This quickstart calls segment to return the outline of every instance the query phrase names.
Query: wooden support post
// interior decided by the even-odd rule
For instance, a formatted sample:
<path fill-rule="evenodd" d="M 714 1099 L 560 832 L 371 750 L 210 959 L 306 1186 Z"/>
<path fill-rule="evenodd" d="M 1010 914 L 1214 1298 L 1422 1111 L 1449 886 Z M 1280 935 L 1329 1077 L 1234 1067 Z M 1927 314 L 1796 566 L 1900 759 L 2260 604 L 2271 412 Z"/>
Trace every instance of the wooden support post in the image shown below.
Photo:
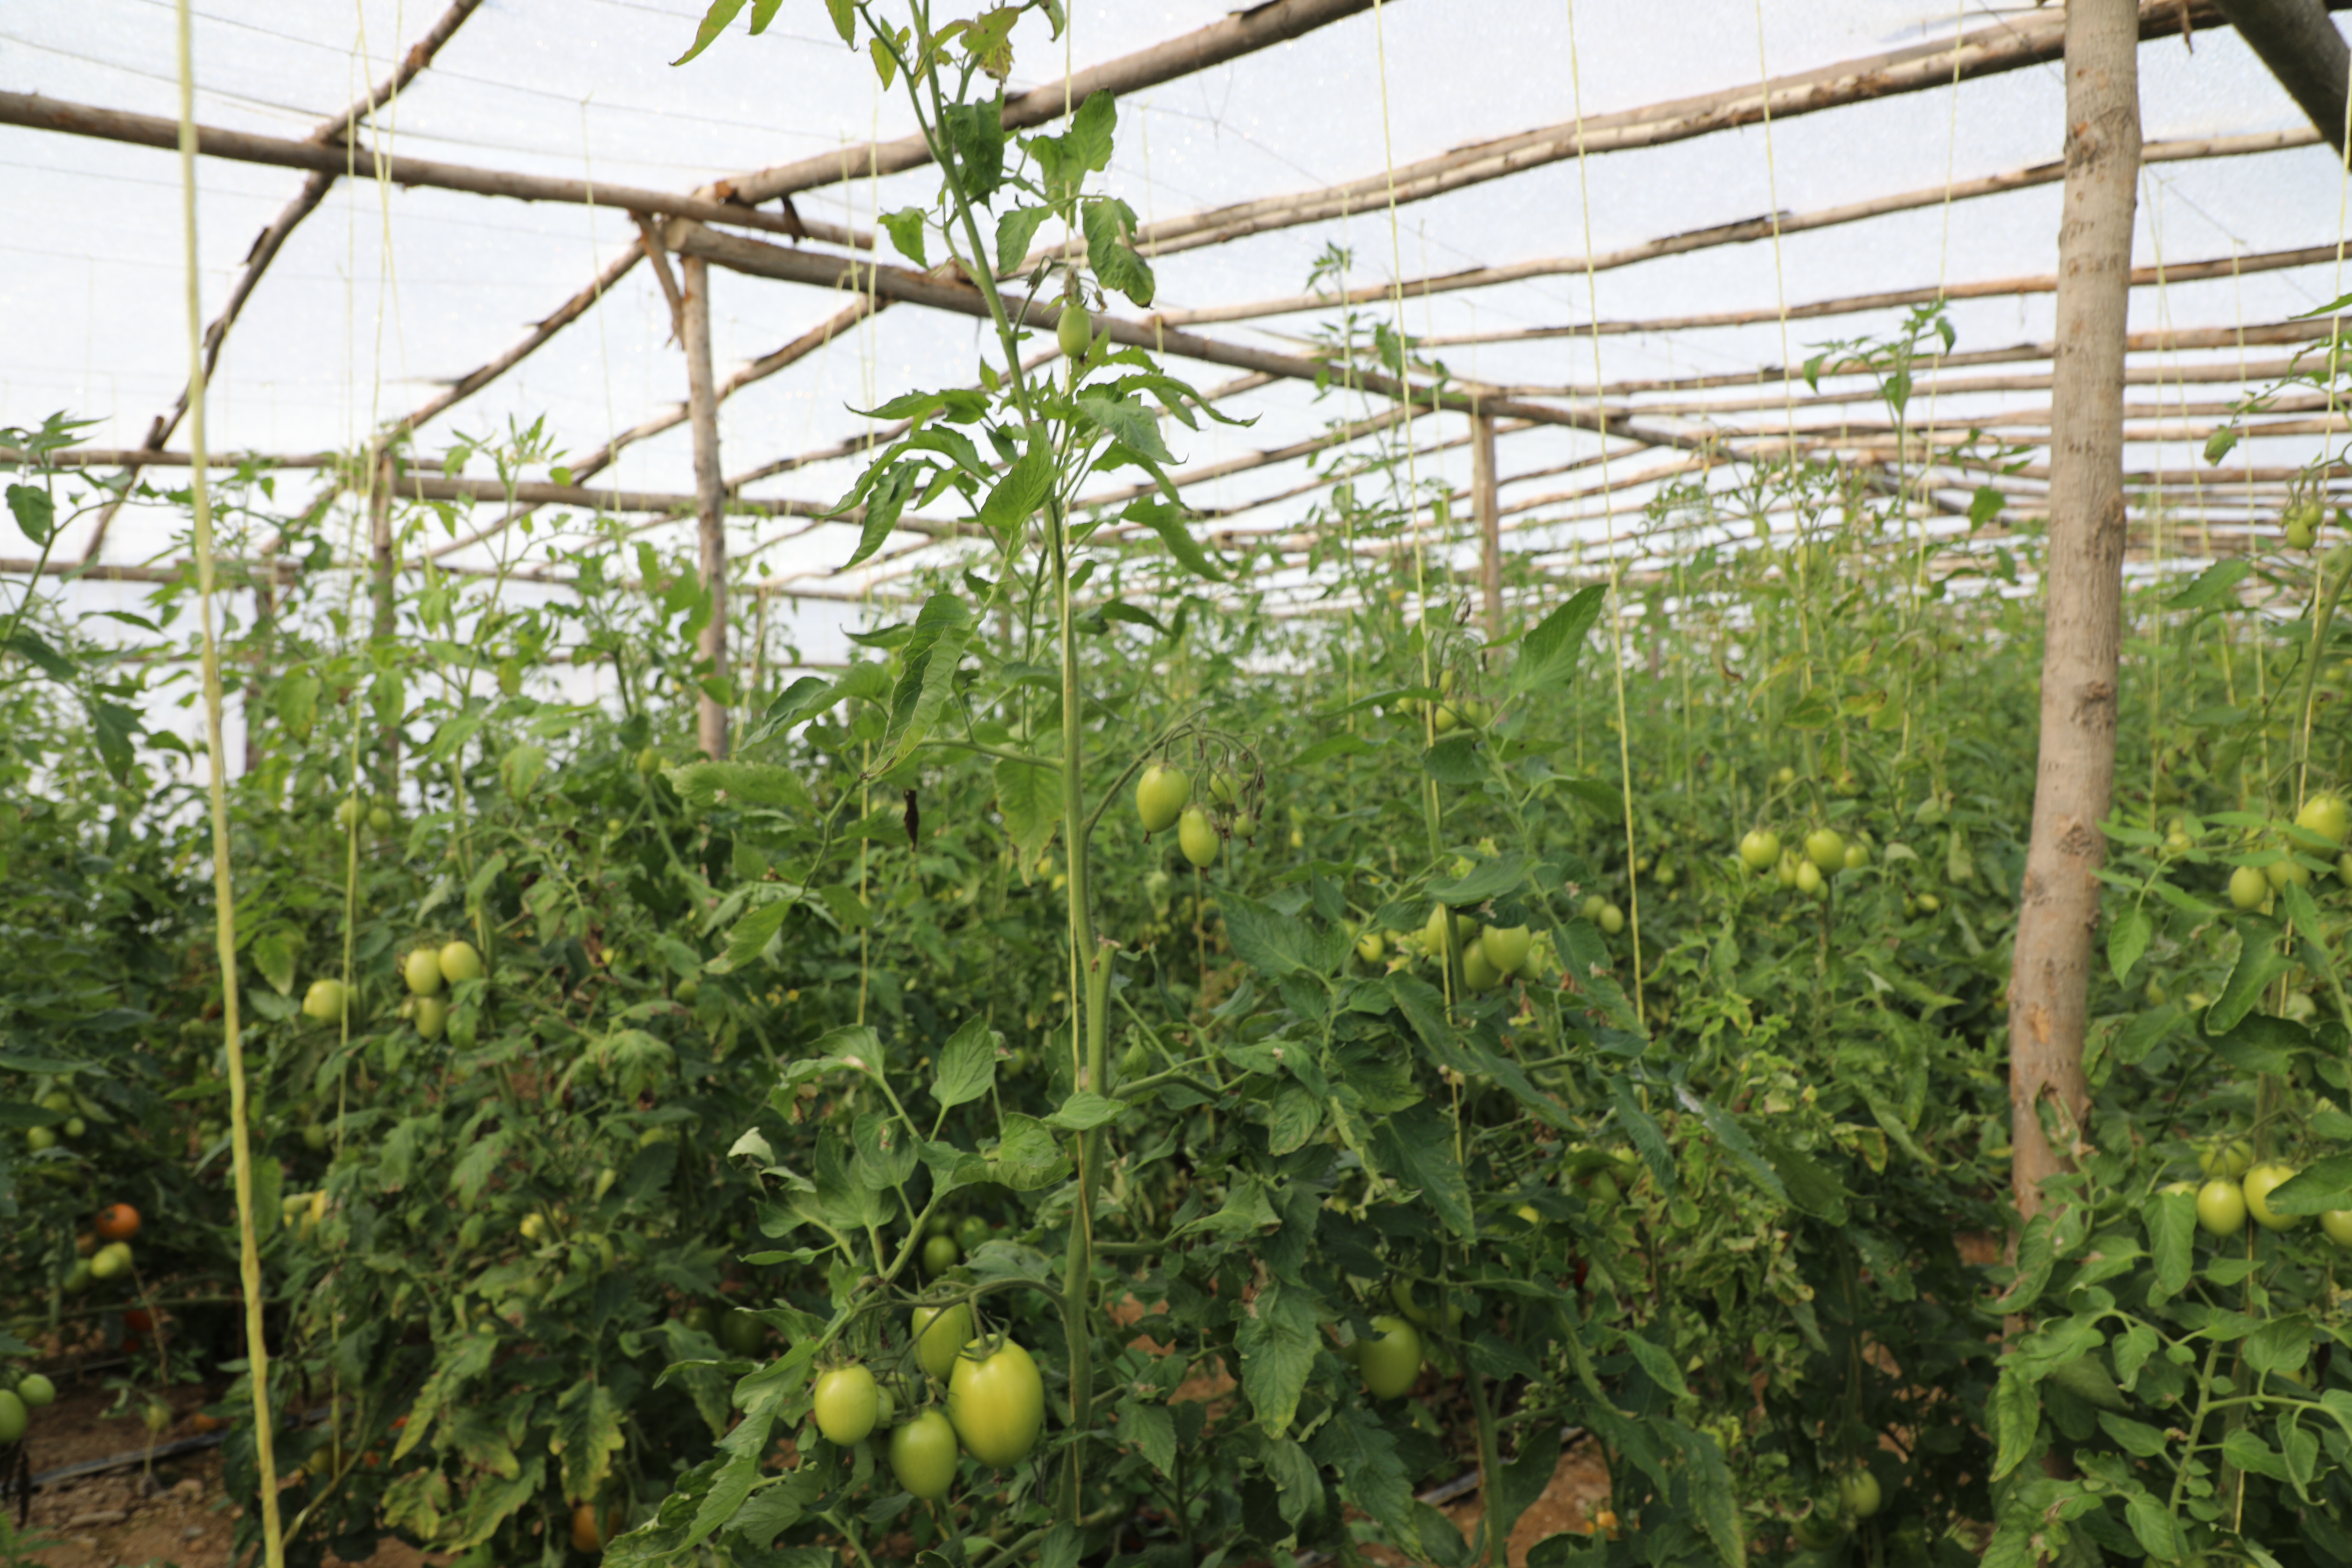
<path fill-rule="evenodd" d="M 394 459 L 389 446 L 379 441 L 370 451 L 371 468 L 368 499 L 370 522 L 373 639 L 381 646 L 389 644 L 396 636 L 396 563 L 393 523 Z M 398 789 L 400 730 L 397 715 L 383 725 L 375 768 L 379 790 L 388 795 Z"/>
<path fill-rule="evenodd" d="M 2041 1120 L 2046 1106 L 2065 1140 L 2085 1117 L 2088 1099 L 2083 1057 L 2105 841 L 2098 826 L 2109 810 L 2115 763 L 2122 563 L 2126 535 L 2122 468 L 2124 361 L 2141 128 L 2137 81 L 2137 10 L 2132 0 L 2072 0 L 2065 9 L 2065 187 L 2059 246 L 2049 531 L 2038 774 L 2009 998 L 2013 1195 L 2021 1219 L 2042 1208 L 2043 1182 L 2073 1167 L 2075 1149 L 2053 1142 Z"/>
<path fill-rule="evenodd" d="M 708 261 L 698 256 L 681 258 L 683 340 L 688 372 L 700 574 L 710 601 L 710 614 L 698 637 L 698 647 L 707 679 L 721 683 L 727 679 L 727 559 L 723 529 L 724 490 L 719 452 L 710 327 Z M 715 761 L 728 753 L 729 710 L 726 704 L 705 689 L 698 699 L 698 741 L 701 751 Z"/>
<path fill-rule="evenodd" d="M 1481 580 L 1486 640 L 1490 645 L 1499 643 L 1503 636 L 1503 607 L 1501 591 L 1501 554 L 1494 422 L 1490 415 L 1474 414 L 1470 417 L 1473 468 L 1472 498 L 1481 542 Z"/>

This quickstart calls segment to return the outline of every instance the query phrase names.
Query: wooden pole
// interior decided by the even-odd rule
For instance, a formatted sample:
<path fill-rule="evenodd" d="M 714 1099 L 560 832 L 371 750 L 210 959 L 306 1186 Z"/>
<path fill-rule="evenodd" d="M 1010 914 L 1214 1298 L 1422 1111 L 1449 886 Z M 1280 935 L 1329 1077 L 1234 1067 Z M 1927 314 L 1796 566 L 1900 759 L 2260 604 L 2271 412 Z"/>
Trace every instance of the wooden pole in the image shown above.
<path fill-rule="evenodd" d="M 1340 218 L 1385 203 L 1402 205 L 1582 155 L 1662 145 L 1719 132 L 1914 91 L 1945 89 L 1955 82 L 2049 63 L 2063 52 L 2063 19 L 2048 13 L 2029 13 L 1962 35 L 1690 98 L 1564 121 L 1455 149 L 1436 156 L 1321 189 L 1266 197 L 1160 220 L 1139 229 L 1135 247 L 1155 257 L 1277 229 Z M 2224 23 L 2215 0 L 2141 0 L 2134 27 L 2148 37 L 2176 37 Z M 2326 0 L 2331 9 L 2352 8 L 2352 0 Z"/>
<path fill-rule="evenodd" d="M 1480 567 L 1486 640 L 1492 646 L 1503 638 L 1502 548 L 1500 540 L 1494 421 L 1489 415 L 1473 414 L 1470 419 L 1473 468 L 1472 500 L 1481 542 Z"/>
<path fill-rule="evenodd" d="M 673 192 L 525 174 L 394 155 L 362 145 L 355 150 L 359 164 L 394 184 L 428 187 L 529 202 L 543 201 L 695 218 L 859 248 L 869 237 L 835 226 L 803 222 L 793 216 Z M 170 147 L 178 129 L 167 119 L 80 104 L 40 95 L 0 91 L 0 122 L 137 145 Z M 211 127 L 198 127 L 197 149 L 204 156 L 340 175 L 352 161 L 354 150 Z"/>
<path fill-rule="evenodd" d="M 2013 1194 L 2021 1221 L 2042 1209 L 2043 1183 L 2074 1166 L 2074 1139 L 2089 1103 L 2083 1058 L 2105 839 L 2098 828 L 2110 806 L 2115 763 L 2122 564 L 2126 533 L 2122 475 L 2124 361 L 2141 133 L 2137 86 L 2138 14 L 2131 0 L 2071 0 L 2064 12 L 2067 173 L 2059 247 L 2051 498 L 2038 773 L 2009 997 Z M 2043 1110 L 2053 1112 L 2059 1142 L 2044 1132 Z"/>
<path fill-rule="evenodd" d="M 1372 284 L 1335 295 L 1300 295 L 1160 313 L 1169 325 L 1196 325 L 1326 310 L 1343 304 L 1377 303 L 1400 289 L 1409 298 L 1493 287 L 1540 277 L 1589 275 L 1664 257 L 1842 226 L 1880 216 L 2059 183 L 2064 177 L 2063 163 L 2050 163 L 1968 181 L 1928 186 L 1806 213 L 1767 215 L 1648 240 L 1594 255 L 1543 258 L 1416 279 L 1402 283 Z M 2143 161 L 2148 163 L 2233 156 L 2315 145 L 2320 138 L 2306 129 L 2151 143 Z M 2179 273 L 2168 270 L 2165 281 L 2180 281 Z M 1760 319 L 1774 320 L 1779 312 L 1769 311 Z"/>
<path fill-rule="evenodd" d="M 2319 134 L 2342 154 L 2347 112 L 2347 74 L 2352 74 L 2352 53 L 2320 0 L 2218 0 L 2221 11 L 2311 121 Z"/>
<path fill-rule="evenodd" d="M 700 572 L 711 610 L 697 639 L 703 678 L 722 687 L 727 679 L 727 559 L 724 532 L 725 496 L 720 460 L 710 329 L 709 263 L 699 257 L 688 256 L 681 264 L 681 310 L 688 374 Z M 700 751 L 715 761 L 728 754 L 729 708 L 707 688 L 698 696 L 698 733 Z"/>
<path fill-rule="evenodd" d="M 1771 323 L 1785 314 L 1778 306 L 1713 312 L 1567 325 L 1433 334 L 1415 338 L 1417 347 L 1436 347 L 1599 336 L 1635 335 Z M 1901 309 L 1945 300 L 2055 293 L 2057 275 L 2039 274 L 1959 283 L 1949 282 L 1811 301 L 1786 308 L 1785 318 L 1793 321 Z M 2133 275 L 2134 287 L 2168 286 L 2191 280 L 2240 278 L 2255 273 L 2332 263 L 2336 248 L 2332 241 L 2324 245 L 2137 268 Z"/>

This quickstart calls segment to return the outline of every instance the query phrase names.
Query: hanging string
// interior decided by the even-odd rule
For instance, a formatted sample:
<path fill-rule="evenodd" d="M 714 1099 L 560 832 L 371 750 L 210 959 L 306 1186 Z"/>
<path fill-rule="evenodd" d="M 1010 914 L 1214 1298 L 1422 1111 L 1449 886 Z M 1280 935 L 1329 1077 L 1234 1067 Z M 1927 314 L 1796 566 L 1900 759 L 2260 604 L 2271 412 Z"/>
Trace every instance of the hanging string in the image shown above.
<path fill-rule="evenodd" d="M 1643 969 L 1637 847 L 1630 763 L 1630 739 L 1624 682 L 1624 637 L 1621 563 L 1617 555 L 1614 492 L 1610 477 L 1609 437 L 1600 341 L 1597 272 L 1594 266 L 1589 174 L 1581 105 L 1580 64 L 1576 30 L 1574 0 L 1567 0 L 1569 37 L 1583 244 L 1587 266 L 1588 313 L 1596 330 L 1588 334 L 1591 349 L 1601 485 L 1608 552 L 1612 626 L 1611 665 L 1613 677 L 1625 844 L 1625 862 L 1636 1017 L 1646 1024 L 1645 987 Z"/>
<path fill-rule="evenodd" d="M 222 718 L 223 690 L 215 611 L 215 570 L 207 471 L 206 393 L 197 231 L 193 47 L 189 0 L 175 5 L 179 87 L 179 127 L 185 303 L 189 353 L 189 420 L 192 462 L 193 546 L 196 569 L 218 960 L 223 991 L 223 1023 L 231 1100 L 232 1160 L 239 1232 L 239 1258 L 266 1568 L 283 1568 L 284 1552 L 278 1504 L 259 1247 L 254 1215 L 254 1175 L 248 1089 L 241 1037 L 235 908 Z"/>

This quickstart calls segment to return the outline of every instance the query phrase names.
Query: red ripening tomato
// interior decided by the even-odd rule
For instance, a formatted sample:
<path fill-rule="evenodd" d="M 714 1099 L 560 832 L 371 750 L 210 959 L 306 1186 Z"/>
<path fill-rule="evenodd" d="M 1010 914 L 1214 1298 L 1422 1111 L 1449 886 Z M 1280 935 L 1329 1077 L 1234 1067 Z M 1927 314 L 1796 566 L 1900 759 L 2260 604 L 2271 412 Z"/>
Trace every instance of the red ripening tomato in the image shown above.
<path fill-rule="evenodd" d="M 97 1218 L 95 1227 L 98 1234 L 108 1241 L 128 1241 L 135 1237 L 141 1228 L 141 1216 L 136 1208 L 127 1204 L 119 1203 L 109 1205 L 100 1211 Z"/>
<path fill-rule="evenodd" d="M 124 1321 L 126 1328 L 142 1333 L 150 1332 L 154 1328 L 152 1315 L 144 1309 L 132 1309 L 124 1312 Z"/>

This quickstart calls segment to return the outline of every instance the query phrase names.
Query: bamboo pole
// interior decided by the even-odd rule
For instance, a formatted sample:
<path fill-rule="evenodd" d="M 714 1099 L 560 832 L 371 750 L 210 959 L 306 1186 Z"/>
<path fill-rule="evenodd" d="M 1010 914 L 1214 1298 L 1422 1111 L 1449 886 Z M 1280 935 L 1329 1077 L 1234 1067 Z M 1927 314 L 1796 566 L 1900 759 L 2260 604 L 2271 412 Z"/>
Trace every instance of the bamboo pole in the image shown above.
<path fill-rule="evenodd" d="M 2140 134 L 2136 15 L 2131 0 L 2073 0 L 2064 10 L 2067 182 L 2059 247 L 2053 461 L 2039 767 L 2009 997 L 2013 1197 L 2021 1222 L 2041 1210 L 2042 1183 L 2074 1167 L 2074 1150 L 2044 1132 L 2045 1101 L 2063 1126 L 2080 1126 L 2089 1107 L 2083 1057 L 2105 838 L 2098 828 L 2110 806 L 2115 758 L 2120 619 L 2120 570 L 2125 542 L 2122 384 Z"/>
<path fill-rule="evenodd" d="M 2246 326 L 2156 330 L 2126 335 L 2126 353 L 2217 350 L 2314 341 L 2329 337 L 2332 329 L 2326 321 L 2298 320 Z M 1743 371 L 1692 376 L 1620 381 L 1592 385 L 1510 386 L 1505 390 L 1513 396 L 1560 396 L 1589 399 L 1627 397 L 1647 393 L 1751 386 L 1801 377 L 1801 369 L 1773 364 Z M 2052 361 L 2058 348 L 2053 341 L 1923 357 L 1915 362 L 1917 374 L 1934 374 L 1948 369 L 1989 364 Z M 1859 374 L 1859 364 L 1823 364 L 1822 377 Z"/>
<path fill-rule="evenodd" d="M 748 274 L 828 288 L 866 287 L 877 296 L 982 319 L 989 309 L 977 289 L 959 282 L 892 266 L 862 266 L 852 260 L 792 250 L 684 222 L 675 247 L 680 252 Z M 1413 400 L 1423 406 L 1468 413 L 1481 406 L 1499 416 L 1627 437 L 1654 446 L 1691 446 L 1675 433 L 1636 428 L 1621 416 L 1419 386 L 1383 374 L 1358 371 L 1349 377 L 1352 388 L 1378 396 Z M 1232 343 L 1166 328 L 1153 322 L 1100 314 L 1094 319 L 1097 332 L 1123 344 L 1281 378 L 1325 384 L 1332 372 L 1325 362 Z M 1039 298 L 1011 298 L 1005 302 L 1017 326 L 1054 329 L 1063 309 L 1056 300 Z"/>
<path fill-rule="evenodd" d="M 206 373 L 198 258 L 193 51 L 189 0 L 176 0 L 184 280 L 189 357 L 188 404 L 192 452 L 193 544 L 196 572 L 215 916 L 216 953 L 223 986 L 223 1023 L 230 1095 L 233 1180 L 238 1222 L 240 1273 L 266 1568 L 283 1568 L 284 1553 L 274 1449 L 275 1422 L 268 1394 L 269 1361 L 257 1233 L 254 1212 L 255 1184 L 248 1087 L 242 1046 L 231 838 L 227 812 L 222 681 L 214 604 L 215 587 L 212 522 L 205 458 Z"/>
<path fill-rule="evenodd" d="M 2048 63 L 2063 53 L 2063 17 L 2040 15 L 2007 18 L 1974 32 L 1703 95 L 1559 123 L 1498 138 L 1329 187 L 1235 204 L 1142 226 L 1135 247 L 1157 256 L 1349 215 L 1390 201 L 1400 205 L 1578 156 L 1663 145 L 1719 132 L 1914 91 L 1942 89 L 1956 82 Z M 2142 37 L 2161 37 L 2225 25 L 2214 0 L 2142 0 L 2137 25 Z M 2352 0 L 2328 0 L 2331 8 L 2352 8 Z"/>
<path fill-rule="evenodd" d="M 1033 128 L 1071 113 L 1098 91 L 1127 95 L 1196 73 L 1289 40 L 1370 8 L 1371 0 L 1276 0 L 1249 7 L 1197 30 L 1007 98 L 1001 116 L 1006 131 Z M 908 172 L 932 162 L 928 142 L 919 132 L 890 141 L 869 143 L 732 177 L 709 188 L 740 202 L 759 203 L 822 186 Z"/>
<path fill-rule="evenodd" d="M 711 688 L 724 688 L 729 673 L 728 625 L 728 565 L 724 529 L 725 507 L 712 358 L 709 273 L 707 261 L 689 255 L 680 268 L 682 338 L 689 393 L 700 577 L 710 607 L 697 639 L 702 686 L 698 695 L 698 747 L 712 761 L 728 756 L 729 706 Z"/>
<path fill-rule="evenodd" d="M 333 147 L 212 127 L 197 128 L 198 152 L 226 160 L 336 174 L 343 173 L 354 153 L 388 183 L 530 202 L 551 202 L 720 223 L 854 248 L 858 236 L 837 226 L 805 223 L 791 216 L 685 194 L 490 169 L 391 154 L 366 145 Z M 136 145 L 169 148 L 178 130 L 171 120 L 84 105 L 41 95 L 0 91 L 0 123 Z"/>
<path fill-rule="evenodd" d="M 1499 266 L 1469 268 L 1396 284 L 1373 284 L 1336 294 L 1308 294 L 1160 313 L 1171 326 L 1249 320 L 1381 301 L 1401 288 L 1411 298 L 1491 287 L 1538 278 L 1586 275 L 1669 256 L 1851 224 L 1878 216 L 2056 184 L 2063 179 L 2064 164 L 2057 162 L 1850 203 L 1814 212 L 1751 217 L 1642 242 L 1593 256 L 1541 258 Z M 2148 163 L 2237 156 L 2319 144 L 2319 137 L 2306 129 L 2151 143 L 2144 158 Z M 2316 247 L 2313 261 L 2333 258 L 2333 247 Z M 1778 320 L 1779 311 L 1756 313 L 1755 321 Z M 2166 280 L 2181 281 L 2182 275 L 2174 269 Z"/>

